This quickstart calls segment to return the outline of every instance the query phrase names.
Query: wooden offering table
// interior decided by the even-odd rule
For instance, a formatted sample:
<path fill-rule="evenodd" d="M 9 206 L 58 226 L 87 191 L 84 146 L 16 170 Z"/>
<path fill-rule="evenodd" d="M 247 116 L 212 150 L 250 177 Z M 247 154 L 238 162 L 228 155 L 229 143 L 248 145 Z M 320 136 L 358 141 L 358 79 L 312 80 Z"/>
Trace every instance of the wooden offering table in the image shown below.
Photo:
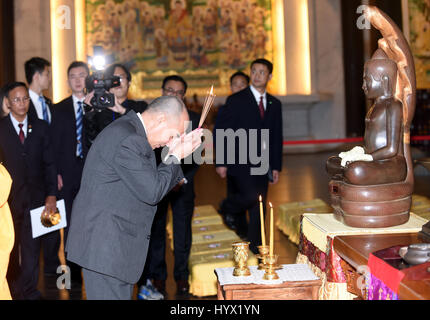
<path fill-rule="evenodd" d="M 347 271 L 348 291 L 358 294 L 357 286 L 357 280 L 361 275 L 358 271 L 364 272 L 367 270 L 362 266 L 367 266 L 370 253 L 371 253 L 398 245 L 407 246 L 411 244 L 420 243 L 424 242 L 418 233 L 403 233 L 401 234 L 382 234 L 341 236 L 334 238 L 333 247 L 336 252 L 346 264 L 343 265 L 343 269 Z M 407 276 L 400 283 L 398 289 L 398 298 L 402 300 L 430 300 L 430 277 L 424 277 L 424 280 L 408 280 Z M 364 298 L 362 294 L 359 295 Z"/>
<path fill-rule="evenodd" d="M 233 268 L 222 268 L 214 270 L 217 276 L 217 294 L 218 300 L 317 300 L 321 282 L 306 265 L 283 265 L 281 270 L 277 270 L 280 280 L 268 281 L 266 285 L 262 279 L 264 271 L 258 270 L 256 266 L 249 267 L 251 272 L 251 277 L 238 277 L 228 276 L 233 273 Z M 291 281 L 293 279 L 298 281 Z"/>

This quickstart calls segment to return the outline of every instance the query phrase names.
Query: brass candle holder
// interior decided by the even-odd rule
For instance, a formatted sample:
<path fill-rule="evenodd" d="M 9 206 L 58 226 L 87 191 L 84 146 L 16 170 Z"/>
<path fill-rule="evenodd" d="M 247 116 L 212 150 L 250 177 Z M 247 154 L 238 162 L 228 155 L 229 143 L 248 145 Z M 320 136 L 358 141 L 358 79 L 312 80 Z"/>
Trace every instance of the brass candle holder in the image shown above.
<path fill-rule="evenodd" d="M 250 242 L 240 241 L 232 243 L 233 254 L 233 258 L 235 263 L 235 267 L 233 271 L 233 276 L 248 276 L 252 275 L 247 265 L 249 246 Z"/>
<path fill-rule="evenodd" d="M 272 255 L 268 255 L 265 257 L 266 265 L 266 271 L 262 278 L 265 280 L 275 280 L 279 279 L 279 277 L 275 270 L 279 268 L 278 264 L 277 266 L 278 255 L 274 254 Z"/>
<path fill-rule="evenodd" d="M 262 245 L 257 247 L 259 251 L 259 255 L 255 256 L 260 260 L 260 262 L 258 266 L 258 270 L 265 270 L 266 266 L 266 257 L 269 253 L 269 246 L 267 245 Z"/>

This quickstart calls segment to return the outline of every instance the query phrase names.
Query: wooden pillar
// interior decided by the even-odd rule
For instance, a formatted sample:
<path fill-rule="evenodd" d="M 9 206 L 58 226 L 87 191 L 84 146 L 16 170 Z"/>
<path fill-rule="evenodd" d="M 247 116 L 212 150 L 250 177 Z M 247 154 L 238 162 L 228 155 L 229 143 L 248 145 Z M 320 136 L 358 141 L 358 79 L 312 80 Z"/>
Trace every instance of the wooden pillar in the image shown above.
<path fill-rule="evenodd" d="M 0 86 L 2 86 L 8 82 L 14 81 L 15 77 L 15 61 L 14 38 L 14 1 L 10 0 L 0 0 L 0 42 L 2 50 L 0 50 Z"/>

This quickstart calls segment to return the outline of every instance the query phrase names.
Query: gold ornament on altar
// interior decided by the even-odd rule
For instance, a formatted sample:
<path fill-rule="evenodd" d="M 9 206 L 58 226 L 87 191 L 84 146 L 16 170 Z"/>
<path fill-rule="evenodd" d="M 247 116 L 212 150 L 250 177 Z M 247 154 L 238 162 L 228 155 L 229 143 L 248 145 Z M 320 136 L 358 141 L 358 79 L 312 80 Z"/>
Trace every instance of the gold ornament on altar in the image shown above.
<path fill-rule="evenodd" d="M 265 257 L 266 265 L 266 271 L 263 276 L 263 279 L 266 280 L 275 280 L 279 279 L 279 277 L 275 270 L 281 268 L 278 264 L 277 266 L 278 255 L 274 254 L 275 255 L 270 255 L 270 254 Z"/>
<path fill-rule="evenodd" d="M 42 213 L 41 214 L 41 221 L 42 225 L 48 228 L 56 225 L 60 223 L 61 221 L 61 217 L 58 209 L 57 207 L 55 212 L 48 212 L 44 209 Z"/>
<path fill-rule="evenodd" d="M 258 270 L 265 270 L 266 266 L 266 257 L 269 253 L 269 246 L 267 245 L 262 245 L 257 247 L 259 251 L 259 255 L 257 255 L 257 257 L 260 261 L 259 265 L 258 266 Z"/>
<path fill-rule="evenodd" d="M 249 269 L 247 265 L 248 256 L 249 244 L 251 243 L 243 241 L 238 241 L 240 242 L 235 242 L 232 244 L 233 252 L 233 258 L 235 263 L 235 267 L 233 271 L 233 276 L 250 276 L 251 274 Z"/>

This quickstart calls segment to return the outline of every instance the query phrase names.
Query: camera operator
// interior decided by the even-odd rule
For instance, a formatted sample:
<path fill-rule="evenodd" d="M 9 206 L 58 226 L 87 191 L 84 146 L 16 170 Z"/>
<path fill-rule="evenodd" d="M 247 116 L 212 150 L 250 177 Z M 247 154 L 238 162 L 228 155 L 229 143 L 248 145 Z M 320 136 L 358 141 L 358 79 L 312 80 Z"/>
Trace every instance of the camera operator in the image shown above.
<path fill-rule="evenodd" d="M 131 74 L 125 66 L 121 64 L 113 64 L 106 69 L 104 73 L 104 78 L 108 79 L 114 76 L 119 77 L 120 81 L 120 85 L 109 90 L 115 97 L 115 104 L 113 107 L 109 107 L 99 110 L 92 107 L 90 102 L 93 96 L 93 92 L 90 92 L 85 99 L 86 108 L 85 110 L 84 125 L 87 136 L 86 142 L 88 147 L 89 148 L 97 136 L 105 127 L 131 110 L 133 110 L 137 113 L 142 113 L 146 108 L 148 104 L 144 101 L 135 101 L 127 98 L 129 88 L 131 81 Z"/>

